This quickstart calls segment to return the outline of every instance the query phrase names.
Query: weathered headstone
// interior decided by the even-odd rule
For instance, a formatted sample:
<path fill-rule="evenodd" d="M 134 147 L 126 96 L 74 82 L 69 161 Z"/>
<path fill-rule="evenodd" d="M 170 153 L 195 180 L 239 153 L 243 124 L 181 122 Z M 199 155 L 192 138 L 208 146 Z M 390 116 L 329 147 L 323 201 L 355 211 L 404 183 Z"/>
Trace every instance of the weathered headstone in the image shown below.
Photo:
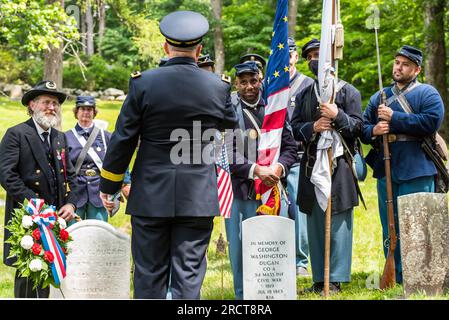
<path fill-rule="evenodd" d="M 97 220 L 84 220 L 71 226 L 67 229 L 73 238 L 73 241 L 69 243 L 69 249 L 70 253 L 67 257 L 67 275 L 60 286 L 66 299 L 130 299 L 130 238 L 128 235 L 116 230 L 113 226 L 105 222 Z M 51 287 L 51 298 L 62 298 L 60 290 Z"/>
<path fill-rule="evenodd" d="M 447 195 L 439 193 L 416 193 L 398 197 L 398 202 L 399 224 L 401 244 L 401 251 L 403 274 L 403 283 L 405 296 L 407 297 L 414 293 L 424 293 L 427 295 L 438 295 L 443 294 L 445 290 L 449 289 L 449 227 L 448 204 Z"/>
<path fill-rule="evenodd" d="M 258 216 L 243 221 L 242 226 L 243 281 L 244 300 L 296 300 L 296 272 L 295 241 L 295 232 L 294 221 L 290 219 L 278 216 Z"/>

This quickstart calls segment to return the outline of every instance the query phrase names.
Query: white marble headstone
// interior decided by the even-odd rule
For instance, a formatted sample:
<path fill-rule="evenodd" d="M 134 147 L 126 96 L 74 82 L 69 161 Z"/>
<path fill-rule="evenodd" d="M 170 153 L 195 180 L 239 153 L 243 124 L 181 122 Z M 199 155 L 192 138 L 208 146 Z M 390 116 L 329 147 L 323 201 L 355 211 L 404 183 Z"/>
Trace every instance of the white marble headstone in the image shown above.
<path fill-rule="evenodd" d="M 70 254 L 67 257 L 67 274 L 61 285 L 62 293 L 66 299 L 130 299 L 130 270 L 131 266 L 130 257 L 130 236 L 117 230 L 111 225 L 105 222 L 97 220 L 83 220 L 67 228 L 73 239 L 69 244 L 69 250 Z M 50 298 L 63 298 L 60 290 L 52 287 Z"/>
<path fill-rule="evenodd" d="M 243 279 L 244 300 L 296 300 L 296 267 L 295 244 L 295 232 L 294 221 L 285 217 L 275 216 L 258 216 L 243 221 L 242 226 Z"/>

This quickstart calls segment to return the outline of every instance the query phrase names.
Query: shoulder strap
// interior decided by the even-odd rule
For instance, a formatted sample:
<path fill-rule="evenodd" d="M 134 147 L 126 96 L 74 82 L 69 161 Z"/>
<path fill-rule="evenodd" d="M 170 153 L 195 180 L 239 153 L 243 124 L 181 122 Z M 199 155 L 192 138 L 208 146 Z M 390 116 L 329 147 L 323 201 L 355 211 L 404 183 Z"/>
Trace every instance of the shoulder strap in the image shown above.
<path fill-rule="evenodd" d="M 291 100 L 293 96 L 293 95 L 298 89 L 304 81 L 305 79 L 305 75 L 301 73 L 294 81 L 289 90 L 289 101 L 293 101 Z"/>
<path fill-rule="evenodd" d="M 395 101 L 398 100 L 399 104 L 403 108 L 405 112 L 410 113 L 414 113 L 409 104 L 405 96 L 405 95 L 421 85 L 421 83 L 417 81 L 412 85 L 410 86 L 404 91 L 400 93 L 394 85 L 392 88 L 393 96 L 392 96 L 386 101 L 386 105 L 389 106 Z"/>
<path fill-rule="evenodd" d="M 249 120 L 250 120 L 257 132 L 259 137 L 261 137 L 261 132 L 260 127 L 258 123 L 251 113 L 247 109 L 243 109 L 243 111 Z"/>
<path fill-rule="evenodd" d="M 77 160 L 75 166 L 75 171 L 77 176 L 78 174 L 82 164 L 83 163 L 88 152 L 88 151 L 92 145 L 96 138 L 100 130 L 99 128 L 94 126 L 94 127 L 89 137 L 80 154 Z M 75 137 L 77 136 L 75 133 Z"/>

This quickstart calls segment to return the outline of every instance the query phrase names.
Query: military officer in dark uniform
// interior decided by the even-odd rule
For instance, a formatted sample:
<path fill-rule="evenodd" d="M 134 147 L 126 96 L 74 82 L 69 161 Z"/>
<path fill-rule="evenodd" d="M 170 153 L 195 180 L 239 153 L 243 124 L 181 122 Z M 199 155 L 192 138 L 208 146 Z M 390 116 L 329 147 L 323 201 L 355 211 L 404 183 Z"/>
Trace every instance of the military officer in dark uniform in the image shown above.
<path fill-rule="evenodd" d="M 231 99 L 239 120 L 239 129 L 243 131 L 243 135 L 234 134 L 233 150 L 233 160 L 230 165 L 231 178 L 234 195 L 230 218 L 225 220 L 227 238 L 229 242 L 229 254 L 233 275 L 235 299 L 243 299 L 243 278 L 241 225 L 243 220 L 256 216 L 256 210 L 261 205 L 261 201 L 255 199 L 254 186 L 254 179 L 258 176 L 268 187 L 277 184 L 280 178 L 285 178 L 291 165 L 296 162 L 297 152 L 296 144 L 290 131 L 284 127 L 279 158 L 277 163 L 272 167 L 257 165 L 258 147 L 261 129 L 265 113 L 265 104 L 260 91 L 261 82 L 258 76 L 259 71 L 255 62 L 250 61 L 235 66 L 236 72 L 236 87 L 238 91 L 233 93 Z M 243 138 L 243 145 L 236 140 Z M 281 211 L 287 212 L 285 207 Z"/>
<path fill-rule="evenodd" d="M 318 89 L 318 80 L 301 92 L 296 97 L 296 104 L 291 123 L 295 139 L 304 143 L 305 151 L 300 163 L 299 188 L 297 202 L 301 211 L 307 214 L 307 229 L 313 279 L 314 284 L 310 290 L 321 292 L 323 288 L 324 278 L 324 248 L 325 214 L 318 204 L 315 194 L 314 186 L 310 180 L 317 154 L 317 146 L 321 133 L 327 130 L 338 130 L 353 155 L 356 138 L 361 134 L 362 126 L 361 95 L 357 89 L 350 84 L 341 80 L 337 85 L 337 92 L 334 104 L 326 103 L 319 104 L 315 89 Z M 343 154 L 337 160 L 337 166 L 333 171 L 331 186 L 332 215 L 330 269 L 330 290 L 335 293 L 341 290 L 340 282 L 350 282 L 352 252 L 353 208 L 358 205 L 358 198 L 356 182 L 348 162 Z M 306 57 L 310 69 L 316 77 L 318 73 L 319 40 L 313 39 L 302 47 L 302 54 Z"/>
<path fill-rule="evenodd" d="M 291 168 L 287 180 L 287 189 L 290 202 L 289 210 L 290 216 L 294 217 L 295 221 L 296 253 L 296 273 L 300 276 L 309 276 L 308 269 L 309 260 L 308 255 L 309 253 L 307 235 L 307 216 L 301 211 L 296 203 L 299 184 L 299 174 L 300 168 L 299 163 L 304 151 L 303 143 L 298 142 L 298 160 Z M 288 121 L 290 122 L 295 108 L 295 100 L 297 95 L 306 88 L 314 83 L 313 79 L 299 72 L 296 67 L 299 57 L 296 42 L 292 37 L 288 37 L 288 42 L 290 59 L 289 62 L 289 72 L 290 78 L 289 89 L 289 104 L 287 110 Z"/>
<path fill-rule="evenodd" d="M 70 221 L 75 218 L 76 190 L 76 180 L 73 168 L 69 159 L 67 144 L 64 134 L 55 129 L 59 119 L 58 115 L 62 104 L 66 98 L 65 94 L 57 90 L 56 84 L 52 81 L 42 81 L 23 95 L 22 104 L 28 108 L 30 119 L 7 130 L 0 145 L 0 180 L 2 187 L 6 190 L 5 225 L 12 219 L 13 210 L 20 207 L 25 199 L 38 198 L 44 199 L 46 204 L 55 206 L 61 218 Z M 18 298 L 46 298 L 49 294 L 49 287 L 44 289 L 40 287 L 32 291 L 33 283 L 27 278 L 21 277 L 16 271 L 14 286 L 14 296 Z M 6 265 L 11 266 L 16 261 L 15 257 L 9 257 L 10 244 L 4 242 L 3 260 Z M 5 229 L 4 241 L 8 240 L 10 233 Z"/>
<path fill-rule="evenodd" d="M 134 272 L 134 297 L 165 299 L 170 278 L 173 299 L 199 299 L 201 286 L 206 272 L 206 253 L 213 226 L 213 218 L 219 214 L 216 171 L 214 163 L 203 161 L 201 153 L 211 142 L 198 139 L 192 134 L 196 130 L 203 132 L 207 129 L 223 130 L 236 127 L 236 117 L 230 101 L 230 84 L 223 81 L 217 75 L 200 69 L 196 64 L 202 48 L 200 42 L 209 29 L 208 21 L 199 13 L 188 11 L 178 11 L 165 16 L 160 23 L 160 30 L 166 39 L 164 50 L 169 58 L 165 66 L 140 73 L 135 73 L 130 81 L 128 94 L 122 108 L 109 144 L 101 173 L 101 196 L 107 209 L 112 209 L 113 203 L 107 199 L 120 190 L 124 175 L 140 137 L 141 141 L 133 169 L 132 186 L 126 210 L 131 215 L 132 231 L 132 252 L 135 265 Z M 181 138 L 175 133 L 176 129 L 186 134 Z M 180 145 L 187 146 L 184 150 Z M 201 127 L 196 126 L 201 121 Z"/>
<path fill-rule="evenodd" d="M 387 98 L 386 105 L 380 103 L 380 93 L 378 92 L 371 97 L 363 116 L 364 121 L 362 142 L 373 146 L 366 158 L 367 163 L 373 168 L 373 175 L 377 180 L 378 203 L 383 232 L 384 253 L 386 258 L 388 251 L 388 224 L 385 166 L 381 136 L 389 133 L 391 160 L 391 172 L 395 225 L 398 238 L 395 254 L 396 281 L 402 284 L 402 270 L 397 203 L 397 196 L 420 192 L 435 192 L 434 176 L 437 172 L 435 165 L 427 156 L 421 146 L 423 138 L 435 134 L 440 127 L 444 117 L 444 106 L 441 96 L 435 88 L 427 84 L 422 84 L 417 81 L 417 77 L 421 71 L 422 53 L 420 49 L 405 45 L 395 55 L 392 73 L 394 83 L 384 89 Z M 401 102 L 396 96 L 401 95 L 406 99 Z M 412 112 L 408 112 L 404 103 L 407 103 L 409 108 Z"/>

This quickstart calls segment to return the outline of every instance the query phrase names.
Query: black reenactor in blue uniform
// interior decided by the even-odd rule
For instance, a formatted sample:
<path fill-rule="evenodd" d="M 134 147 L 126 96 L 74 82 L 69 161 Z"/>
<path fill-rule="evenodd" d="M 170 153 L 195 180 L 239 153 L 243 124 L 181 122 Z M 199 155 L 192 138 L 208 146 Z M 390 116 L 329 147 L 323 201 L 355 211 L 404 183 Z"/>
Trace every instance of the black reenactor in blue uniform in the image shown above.
<path fill-rule="evenodd" d="M 140 73 L 134 73 L 130 81 L 128 94 L 122 108 L 112 135 L 101 173 L 100 189 L 103 202 L 108 210 L 113 209 L 113 202 L 108 199 L 119 191 L 126 171 L 140 136 L 140 143 L 132 174 L 132 186 L 125 212 L 131 215 L 132 231 L 132 252 L 135 265 L 134 274 L 134 298 L 165 299 L 169 280 L 173 299 L 199 299 L 201 286 L 206 272 L 206 253 L 213 226 L 213 218 L 219 214 L 215 163 L 203 161 L 200 153 L 211 144 L 209 140 L 196 139 L 192 134 L 198 127 L 196 123 L 201 122 L 200 132 L 210 129 L 223 130 L 236 127 L 237 121 L 230 99 L 230 85 L 215 74 L 200 69 L 196 64 L 202 48 L 200 42 L 209 29 L 209 23 L 201 14 L 189 11 L 178 11 L 165 16 L 160 23 L 160 30 L 167 40 L 163 48 L 170 59 L 162 67 Z M 187 137 L 180 138 L 173 130 L 186 133 Z M 189 147 L 176 149 L 180 144 Z M 190 153 L 188 149 L 198 151 Z"/>

